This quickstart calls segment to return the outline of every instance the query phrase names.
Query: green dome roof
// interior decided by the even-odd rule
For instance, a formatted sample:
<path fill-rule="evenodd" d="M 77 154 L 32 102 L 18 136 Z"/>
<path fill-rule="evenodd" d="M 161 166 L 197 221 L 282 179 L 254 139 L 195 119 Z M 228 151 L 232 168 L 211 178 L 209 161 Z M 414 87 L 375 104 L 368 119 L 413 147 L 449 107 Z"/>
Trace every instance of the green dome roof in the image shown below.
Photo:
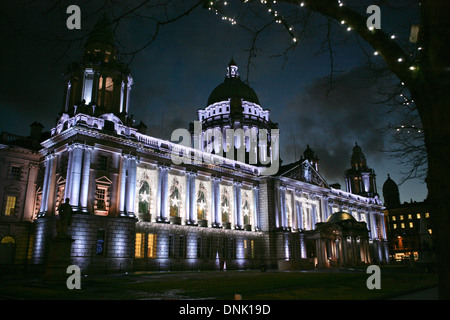
<path fill-rule="evenodd" d="M 329 223 L 334 223 L 341 222 L 347 220 L 356 221 L 356 219 L 350 214 L 346 212 L 335 212 L 328 218 L 326 222 Z"/>
<path fill-rule="evenodd" d="M 249 102 L 255 103 L 259 105 L 259 100 L 254 90 L 240 79 L 237 66 L 233 59 L 229 63 L 227 70 L 227 75 L 223 83 L 222 83 L 215 88 L 209 96 L 207 105 L 223 101 L 227 101 L 232 98 L 239 98 Z"/>

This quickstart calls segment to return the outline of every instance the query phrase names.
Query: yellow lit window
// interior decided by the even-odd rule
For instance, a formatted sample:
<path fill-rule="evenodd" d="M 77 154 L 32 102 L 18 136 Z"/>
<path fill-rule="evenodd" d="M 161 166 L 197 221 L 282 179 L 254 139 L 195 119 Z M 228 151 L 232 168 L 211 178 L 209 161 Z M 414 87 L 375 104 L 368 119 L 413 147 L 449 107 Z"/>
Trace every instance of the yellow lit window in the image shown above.
<path fill-rule="evenodd" d="M 396 221 L 396 216 L 392 216 L 392 221 Z"/>
<path fill-rule="evenodd" d="M 427 213 L 429 212 L 425 213 L 425 218 L 429 218 L 429 213 Z"/>
<path fill-rule="evenodd" d="M 401 223 L 401 228 L 405 228 L 405 224 L 403 223 Z"/>
<path fill-rule="evenodd" d="M 404 220 L 404 216 L 402 215 L 400 215 L 400 220 Z"/>
<path fill-rule="evenodd" d="M 413 228 L 413 222 L 410 222 L 409 225 L 410 228 Z"/>
<path fill-rule="evenodd" d="M 412 219 L 412 215 L 410 213 L 408 216 L 408 219 Z"/>
<path fill-rule="evenodd" d="M 147 250 L 147 254 L 148 258 L 156 258 L 156 243 L 157 235 L 155 234 L 148 234 Z"/>
<path fill-rule="evenodd" d="M 432 234 L 432 229 L 428 229 L 429 234 Z"/>
<path fill-rule="evenodd" d="M 420 213 L 417 213 L 417 217 L 416 215 L 417 219 L 418 219 L 422 218 L 420 217 Z"/>
<path fill-rule="evenodd" d="M 4 214 L 10 216 L 14 215 L 15 213 L 16 204 L 17 198 L 16 196 L 7 196 L 6 199 L 6 203 L 5 210 Z"/>
<path fill-rule="evenodd" d="M 143 258 L 144 256 L 143 244 L 144 238 L 144 234 L 142 233 L 136 233 L 135 250 L 135 258 Z"/>
<path fill-rule="evenodd" d="M 393 224 L 393 228 L 396 229 L 397 228 L 397 224 Z"/>

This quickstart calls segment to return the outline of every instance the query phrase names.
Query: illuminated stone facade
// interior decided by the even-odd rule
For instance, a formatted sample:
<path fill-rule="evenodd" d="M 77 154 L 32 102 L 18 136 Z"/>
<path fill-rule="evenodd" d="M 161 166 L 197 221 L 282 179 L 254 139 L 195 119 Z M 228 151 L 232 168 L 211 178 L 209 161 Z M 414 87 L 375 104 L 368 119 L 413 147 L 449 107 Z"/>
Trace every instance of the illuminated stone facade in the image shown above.
<path fill-rule="evenodd" d="M 203 126 L 201 134 L 193 137 L 201 148 L 183 147 L 188 161 L 176 164 L 172 158 L 178 144 L 146 135 L 144 123 L 136 125 L 129 112 L 132 77 L 116 60 L 114 48 L 97 40 L 102 38 L 97 35 L 88 40 L 85 59 L 67 74 L 66 98 L 57 124 L 42 142 L 37 155 L 30 161 L 30 173 L 22 182 L 30 184 L 25 192 L 25 204 L 16 202 L 17 211 L 13 217 L 28 223 L 32 240 L 23 245 L 29 249 L 31 264 L 45 264 L 55 229 L 60 204 L 68 197 L 74 212 L 73 221 L 67 232 L 73 239 L 71 254 L 72 262 L 80 266 L 84 272 L 101 272 L 113 270 L 174 270 L 237 269 L 266 267 L 284 269 L 334 266 L 388 261 L 383 209 L 375 193 L 369 197 L 346 192 L 329 186 L 319 173 L 317 158 L 308 159 L 307 154 L 295 163 L 280 167 L 276 174 L 266 175 L 262 163 L 247 163 L 219 155 L 209 132 L 216 127 L 222 132 L 227 129 L 236 129 L 260 131 L 277 129 L 277 125 L 271 122 L 269 111 L 262 108 L 253 90 L 239 80 L 236 63 L 229 63 L 225 82 L 232 77 L 234 81 L 212 92 L 206 108 L 198 110 L 198 120 Z M 347 240 L 347 232 L 334 236 L 322 232 L 318 239 L 316 228 L 333 214 L 342 211 L 348 212 L 367 233 L 355 233 Z M 270 165 L 277 156 L 272 135 L 267 141 L 273 145 L 256 145 L 265 163 Z M 350 243 L 361 256 L 352 260 L 340 258 L 335 249 L 338 242 L 343 251 Z M 243 136 L 241 141 L 245 145 L 246 159 L 251 149 L 251 141 Z M 230 150 L 230 141 L 223 141 L 223 150 Z M 6 181 L 2 181 L 2 191 L 11 188 Z M 1 237 L 14 236 L 1 228 Z M 6 159 L 5 146 L 2 150 L 1 159 Z M 237 138 L 232 146 L 240 148 Z M 9 205 L 5 197 L 2 208 Z"/>

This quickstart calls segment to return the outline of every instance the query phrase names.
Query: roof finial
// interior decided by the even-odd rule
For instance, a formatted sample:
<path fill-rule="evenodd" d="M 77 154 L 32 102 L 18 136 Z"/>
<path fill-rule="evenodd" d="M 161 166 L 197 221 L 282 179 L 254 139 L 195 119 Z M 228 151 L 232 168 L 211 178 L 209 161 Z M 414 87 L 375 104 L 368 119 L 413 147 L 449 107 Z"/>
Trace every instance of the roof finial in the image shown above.
<path fill-rule="evenodd" d="M 233 56 L 230 61 L 227 68 L 227 72 L 226 77 L 229 78 L 239 78 L 238 68 L 236 62 L 235 63 Z"/>

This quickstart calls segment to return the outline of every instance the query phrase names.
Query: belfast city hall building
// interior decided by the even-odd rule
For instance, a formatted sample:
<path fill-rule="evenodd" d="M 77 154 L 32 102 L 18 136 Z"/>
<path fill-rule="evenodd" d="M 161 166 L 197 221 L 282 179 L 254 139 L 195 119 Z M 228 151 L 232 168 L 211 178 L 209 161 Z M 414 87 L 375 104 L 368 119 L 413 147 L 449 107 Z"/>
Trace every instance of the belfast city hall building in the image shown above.
<path fill-rule="evenodd" d="M 335 185 L 329 185 L 319 173 L 319 161 L 309 146 L 298 160 L 290 164 L 281 164 L 278 152 L 278 126 L 270 118 L 269 110 L 263 109 L 254 90 L 240 79 L 238 67 L 232 59 L 227 67 L 225 79 L 212 91 L 205 108 L 199 109 L 191 127 L 180 130 L 184 135 L 183 143 L 164 140 L 146 134 L 146 124 L 133 120 L 129 110 L 133 81 L 130 71 L 116 58 L 116 48 L 110 32 L 105 28 L 99 28 L 87 40 L 81 62 L 71 65 L 67 74 L 63 105 L 56 124 L 49 132 L 43 132 L 40 123 L 32 123 L 30 136 L 25 137 L 3 132 L 0 143 L 1 177 L 0 264 L 45 265 L 50 258 L 63 203 L 68 199 L 72 210 L 71 221 L 65 232 L 70 239 L 70 263 L 79 266 L 85 273 L 111 271 L 244 269 L 261 268 L 287 270 L 342 267 L 388 262 L 388 249 L 382 202 L 378 198 L 374 171 L 368 167 L 360 145 L 354 145 L 349 168 L 345 173 L 346 191 Z"/>

